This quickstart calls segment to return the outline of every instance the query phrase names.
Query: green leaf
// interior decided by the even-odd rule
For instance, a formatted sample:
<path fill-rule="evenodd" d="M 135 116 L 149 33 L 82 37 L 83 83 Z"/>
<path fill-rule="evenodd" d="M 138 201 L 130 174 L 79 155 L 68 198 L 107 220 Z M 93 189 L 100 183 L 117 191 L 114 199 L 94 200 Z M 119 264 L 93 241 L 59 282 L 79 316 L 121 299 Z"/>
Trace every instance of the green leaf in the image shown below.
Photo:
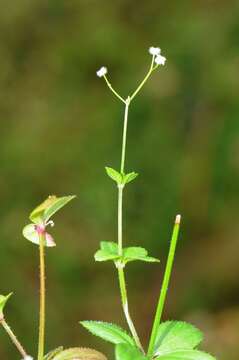
<path fill-rule="evenodd" d="M 122 343 L 118 345 L 117 344 L 115 353 L 116 357 L 116 360 L 147 360 L 147 356 L 146 358 L 137 347 L 128 344 L 124 344 Z"/>
<path fill-rule="evenodd" d="M 43 359 L 46 360 L 52 360 L 56 354 L 57 354 L 62 351 L 63 351 L 63 346 L 61 346 L 51 351 L 47 354 L 45 355 Z"/>
<path fill-rule="evenodd" d="M 159 260 L 155 258 L 151 257 L 148 256 L 148 254 L 147 250 L 141 247 L 130 247 L 123 249 L 123 262 L 125 263 L 138 260 L 148 262 L 159 262 Z"/>
<path fill-rule="evenodd" d="M 114 169 L 110 167 L 105 167 L 107 173 L 110 178 L 114 180 L 117 184 L 122 184 L 123 177 L 121 173 L 120 173 Z"/>
<path fill-rule="evenodd" d="M 53 196 L 50 196 L 42 203 L 33 210 L 30 215 L 30 219 L 33 223 L 37 224 L 42 222 L 46 222 L 58 211 L 70 201 L 75 198 L 75 196 L 71 196 L 57 197 L 55 195 L 51 195 Z"/>
<path fill-rule="evenodd" d="M 101 242 L 100 247 L 102 248 L 96 252 L 94 258 L 95 256 L 95 261 L 101 261 L 116 260 L 120 258 L 120 257 L 118 254 L 118 247 L 117 243 L 111 242 Z"/>
<path fill-rule="evenodd" d="M 80 348 L 72 348 L 66 349 L 58 353 L 52 358 L 49 359 L 51 360 L 107 360 L 107 358 L 101 353 L 95 350 L 88 348 L 82 348 L 78 347 Z"/>
<path fill-rule="evenodd" d="M 126 184 L 134 180 L 138 175 L 138 173 L 134 172 L 130 172 L 132 173 L 125 174 L 123 177 L 123 183 Z"/>
<path fill-rule="evenodd" d="M 22 232 L 24 237 L 28 240 L 35 244 L 39 245 L 39 236 L 35 228 L 35 224 L 29 224 L 24 227 Z M 46 234 L 46 238 L 45 245 L 47 247 L 53 247 L 55 246 L 55 242 L 53 240 L 51 236 L 47 235 Z"/>
<path fill-rule="evenodd" d="M 80 323 L 89 331 L 94 335 L 114 344 L 126 343 L 134 346 L 134 342 L 133 338 L 129 335 L 123 329 L 118 326 L 114 324 L 98 321 L 81 321 Z"/>
<path fill-rule="evenodd" d="M 155 358 L 155 360 L 216 360 L 216 358 L 204 352 L 196 350 L 190 350 L 184 349 L 186 350 L 181 350 L 173 351 L 169 353 Z"/>
<path fill-rule="evenodd" d="M 8 295 L 4 296 L 5 295 L 0 295 L 0 317 L 3 317 L 3 311 L 6 304 L 8 300 L 11 296 L 14 293 L 9 293 Z"/>
<path fill-rule="evenodd" d="M 158 329 L 154 349 L 154 355 L 161 355 L 166 354 L 169 352 L 184 349 L 189 349 L 189 350 L 193 349 L 203 340 L 203 336 L 202 332 L 192 325 L 188 323 L 180 321 L 166 321 L 168 322 L 161 323 Z"/>

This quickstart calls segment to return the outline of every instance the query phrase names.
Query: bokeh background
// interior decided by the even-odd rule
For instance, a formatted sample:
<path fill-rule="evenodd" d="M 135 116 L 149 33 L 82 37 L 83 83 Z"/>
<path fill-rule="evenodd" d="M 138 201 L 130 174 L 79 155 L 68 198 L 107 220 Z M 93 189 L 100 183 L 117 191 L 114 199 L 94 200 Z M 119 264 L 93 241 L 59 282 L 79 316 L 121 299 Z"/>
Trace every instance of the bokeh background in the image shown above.
<path fill-rule="evenodd" d="M 157 71 L 131 107 L 128 132 L 127 169 L 141 173 L 136 182 L 127 186 L 125 194 L 125 245 L 142 245 L 161 260 L 161 265 L 137 263 L 128 266 L 127 276 L 131 313 L 145 344 L 150 330 L 168 248 L 173 221 L 176 213 L 182 213 L 183 221 L 177 255 L 164 318 L 189 320 L 201 328 L 207 336 L 202 348 L 216 355 L 221 360 L 239 360 L 239 239 L 238 235 L 239 131 L 239 5 L 238 1 L 161 1 L 151 0 L 145 1 L 125 0 L 113 1 L 53 0 L 49 1 L 13 0 L 1 3 L 0 22 L 0 163 L 1 167 L 0 186 L 0 235 L 1 293 L 15 292 L 6 310 L 8 320 L 25 346 L 35 356 L 38 324 L 38 252 L 36 247 L 23 239 L 21 232 L 30 211 L 50 194 L 77 194 L 77 199 L 54 218 L 57 225 L 53 230 L 58 246 L 47 251 L 47 350 L 59 345 L 96 347 L 113 359 L 113 348 L 88 334 L 77 322 L 83 319 L 98 319 L 114 322 L 126 327 L 121 311 L 116 273 L 111 263 L 94 263 L 93 255 L 102 240 L 116 241 L 116 189 L 104 172 L 104 165 L 119 167 L 123 108 L 94 72 L 102 65 L 108 66 L 110 80 L 124 97 L 134 89 L 146 72 L 150 62 L 148 46 L 160 46 L 168 60 L 166 66 Z M 16 359 L 20 358 L 1 329 L 0 344 L 0 359 Z"/>

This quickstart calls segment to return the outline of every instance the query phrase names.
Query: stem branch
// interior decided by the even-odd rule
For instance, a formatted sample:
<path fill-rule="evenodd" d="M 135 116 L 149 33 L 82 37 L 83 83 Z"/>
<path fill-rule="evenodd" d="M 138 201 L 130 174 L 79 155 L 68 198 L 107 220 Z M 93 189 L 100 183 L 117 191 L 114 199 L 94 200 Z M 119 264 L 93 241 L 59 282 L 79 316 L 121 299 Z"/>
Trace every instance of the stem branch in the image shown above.
<path fill-rule="evenodd" d="M 7 323 L 3 317 L 0 321 L 1 324 L 9 336 L 11 340 L 16 347 L 23 358 L 23 359 L 27 357 L 27 354 L 25 350 L 13 332 L 10 327 Z"/>
<path fill-rule="evenodd" d="M 125 102 L 125 101 L 116 91 L 112 86 L 108 79 L 106 75 L 104 75 L 104 80 L 105 78 L 106 83 L 109 88 L 119 100 L 121 100 L 124 104 Z"/>
<path fill-rule="evenodd" d="M 180 219 L 181 219 L 180 215 L 177 215 L 176 218 L 173 230 L 170 247 L 166 266 L 162 285 L 159 299 L 156 312 L 150 339 L 148 351 L 148 357 L 150 358 L 153 354 L 158 328 L 160 324 L 162 314 L 166 298 L 168 288 L 174 260 L 179 230 L 180 224 Z"/>

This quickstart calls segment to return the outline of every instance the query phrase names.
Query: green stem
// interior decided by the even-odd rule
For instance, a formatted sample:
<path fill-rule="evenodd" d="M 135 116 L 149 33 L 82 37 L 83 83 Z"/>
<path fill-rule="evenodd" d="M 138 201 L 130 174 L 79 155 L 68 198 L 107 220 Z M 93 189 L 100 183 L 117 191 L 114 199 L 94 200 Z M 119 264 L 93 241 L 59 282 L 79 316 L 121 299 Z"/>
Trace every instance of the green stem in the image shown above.
<path fill-rule="evenodd" d="M 119 281 L 120 289 L 121 293 L 121 297 L 123 309 L 129 328 L 137 346 L 140 348 L 143 353 L 144 353 L 144 350 L 141 343 L 134 325 L 129 312 L 127 296 L 127 291 L 125 279 L 124 271 L 122 263 L 118 263 L 117 265 Z"/>
<path fill-rule="evenodd" d="M 43 360 L 44 354 L 44 348 L 45 326 L 45 291 L 46 293 L 45 284 L 45 249 L 44 251 L 45 243 L 45 235 L 46 234 L 43 233 L 39 234 L 39 245 L 40 267 L 40 302 L 39 323 L 39 332 L 38 353 L 38 360 Z"/>
<path fill-rule="evenodd" d="M 108 79 L 106 75 L 104 75 L 104 80 L 105 78 L 106 83 L 109 88 L 114 94 L 114 95 L 124 103 L 125 103 L 125 101 L 116 91 L 112 86 Z"/>
<path fill-rule="evenodd" d="M 159 299 L 156 312 L 150 339 L 148 351 L 148 357 L 150 358 L 153 354 L 155 342 L 157 335 L 158 328 L 160 324 L 162 314 L 166 298 L 168 288 L 174 260 L 179 230 L 181 217 L 177 214 L 173 230 L 170 247 L 166 266 L 162 285 Z"/>
<path fill-rule="evenodd" d="M 117 265 L 119 284 L 123 309 L 127 323 L 137 346 L 144 352 L 143 348 L 141 344 L 136 330 L 130 315 L 129 310 L 127 296 L 127 292 L 124 271 L 124 264 L 118 261 Z M 124 186 L 120 184 L 118 186 L 118 250 L 120 257 L 123 251 L 122 238 L 122 218 L 123 196 L 123 192 Z M 128 113 L 130 101 L 129 96 L 126 100 L 125 105 L 124 121 L 123 134 L 122 147 L 121 164 L 120 169 L 121 167 L 121 173 L 124 173 L 125 160 L 126 144 L 127 133 Z"/>
<path fill-rule="evenodd" d="M 1 324 L 9 336 L 11 340 L 16 347 L 23 358 L 23 359 L 27 357 L 27 354 L 23 347 L 13 332 L 10 327 L 7 323 L 3 317 L 0 321 Z"/>
<path fill-rule="evenodd" d="M 154 66 L 155 55 L 154 57 L 153 55 L 151 65 L 149 70 L 142 82 L 141 82 L 137 88 L 131 96 L 130 97 L 132 101 L 133 99 L 138 93 L 144 85 L 150 76 L 153 71 L 158 67 L 156 66 Z"/>

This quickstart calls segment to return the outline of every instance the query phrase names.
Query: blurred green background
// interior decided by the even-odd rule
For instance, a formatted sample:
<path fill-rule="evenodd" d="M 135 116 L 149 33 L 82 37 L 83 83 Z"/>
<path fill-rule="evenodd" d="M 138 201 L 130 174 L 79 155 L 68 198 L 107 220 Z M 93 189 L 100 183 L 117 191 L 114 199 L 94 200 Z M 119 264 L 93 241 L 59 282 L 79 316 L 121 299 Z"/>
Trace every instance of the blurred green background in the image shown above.
<path fill-rule="evenodd" d="M 121 311 L 116 273 L 112 265 L 95 263 L 92 257 L 101 240 L 115 241 L 116 237 L 116 188 L 104 173 L 104 165 L 119 167 L 123 108 L 94 72 L 102 65 L 109 67 L 109 78 L 123 96 L 127 96 L 143 77 L 150 63 L 149 46 L 160 46 L 167 59 L 167 64 L 154 74 L 132 106 L 130 113 L 126 169 L 141 173 L 136 182 L 127 187 L 125 194 L 125 244 L 145 246 L 153 256 L 158 256 L 162 260 L 160 265 L 139 263 L 129 264 L 127 275 L 131 313 L 145 344 L 149 332 L 161 282 L 173 221 L 176 213 L 182 213 L 183 221 L 175 266 L 164 318 L 190 320 L 207 334 L 203 347 L 221 360 L 238 360 L 239 356 L 239 254 L 238 220 L 239 142 L 239 75 L 239 1 L 158 1 L 154 0 L 142 1 L 129 0 L 113 1 L 54 0 L 48 1 L 14 0 L 1 3 L 0 22 L 0 112 L 1 116 L 0 147 L 1 175 L 0 179 L 1 215 L 0 239 L 1 293 L 15 292 L 6 310 L 9 322 L 31 354 L 35 356 L 38 324 L 38 252 L 36 247 L 23 239 L 21 232 L 30 211 L 50 194 L 77 194 L 77 199 L 54 218 L 57 225 L 53 230 L 58 247 L 47 250 L 47 350 L 59 345 L 95 347 L 113 359 L 113 348 L 88 334 L 77 322 L 83 319 L 98 319 L 114 322 L 126 327 Z M 18 355 L 4 332 L 0 329 L 0 359 L 19 359 Z"/>

